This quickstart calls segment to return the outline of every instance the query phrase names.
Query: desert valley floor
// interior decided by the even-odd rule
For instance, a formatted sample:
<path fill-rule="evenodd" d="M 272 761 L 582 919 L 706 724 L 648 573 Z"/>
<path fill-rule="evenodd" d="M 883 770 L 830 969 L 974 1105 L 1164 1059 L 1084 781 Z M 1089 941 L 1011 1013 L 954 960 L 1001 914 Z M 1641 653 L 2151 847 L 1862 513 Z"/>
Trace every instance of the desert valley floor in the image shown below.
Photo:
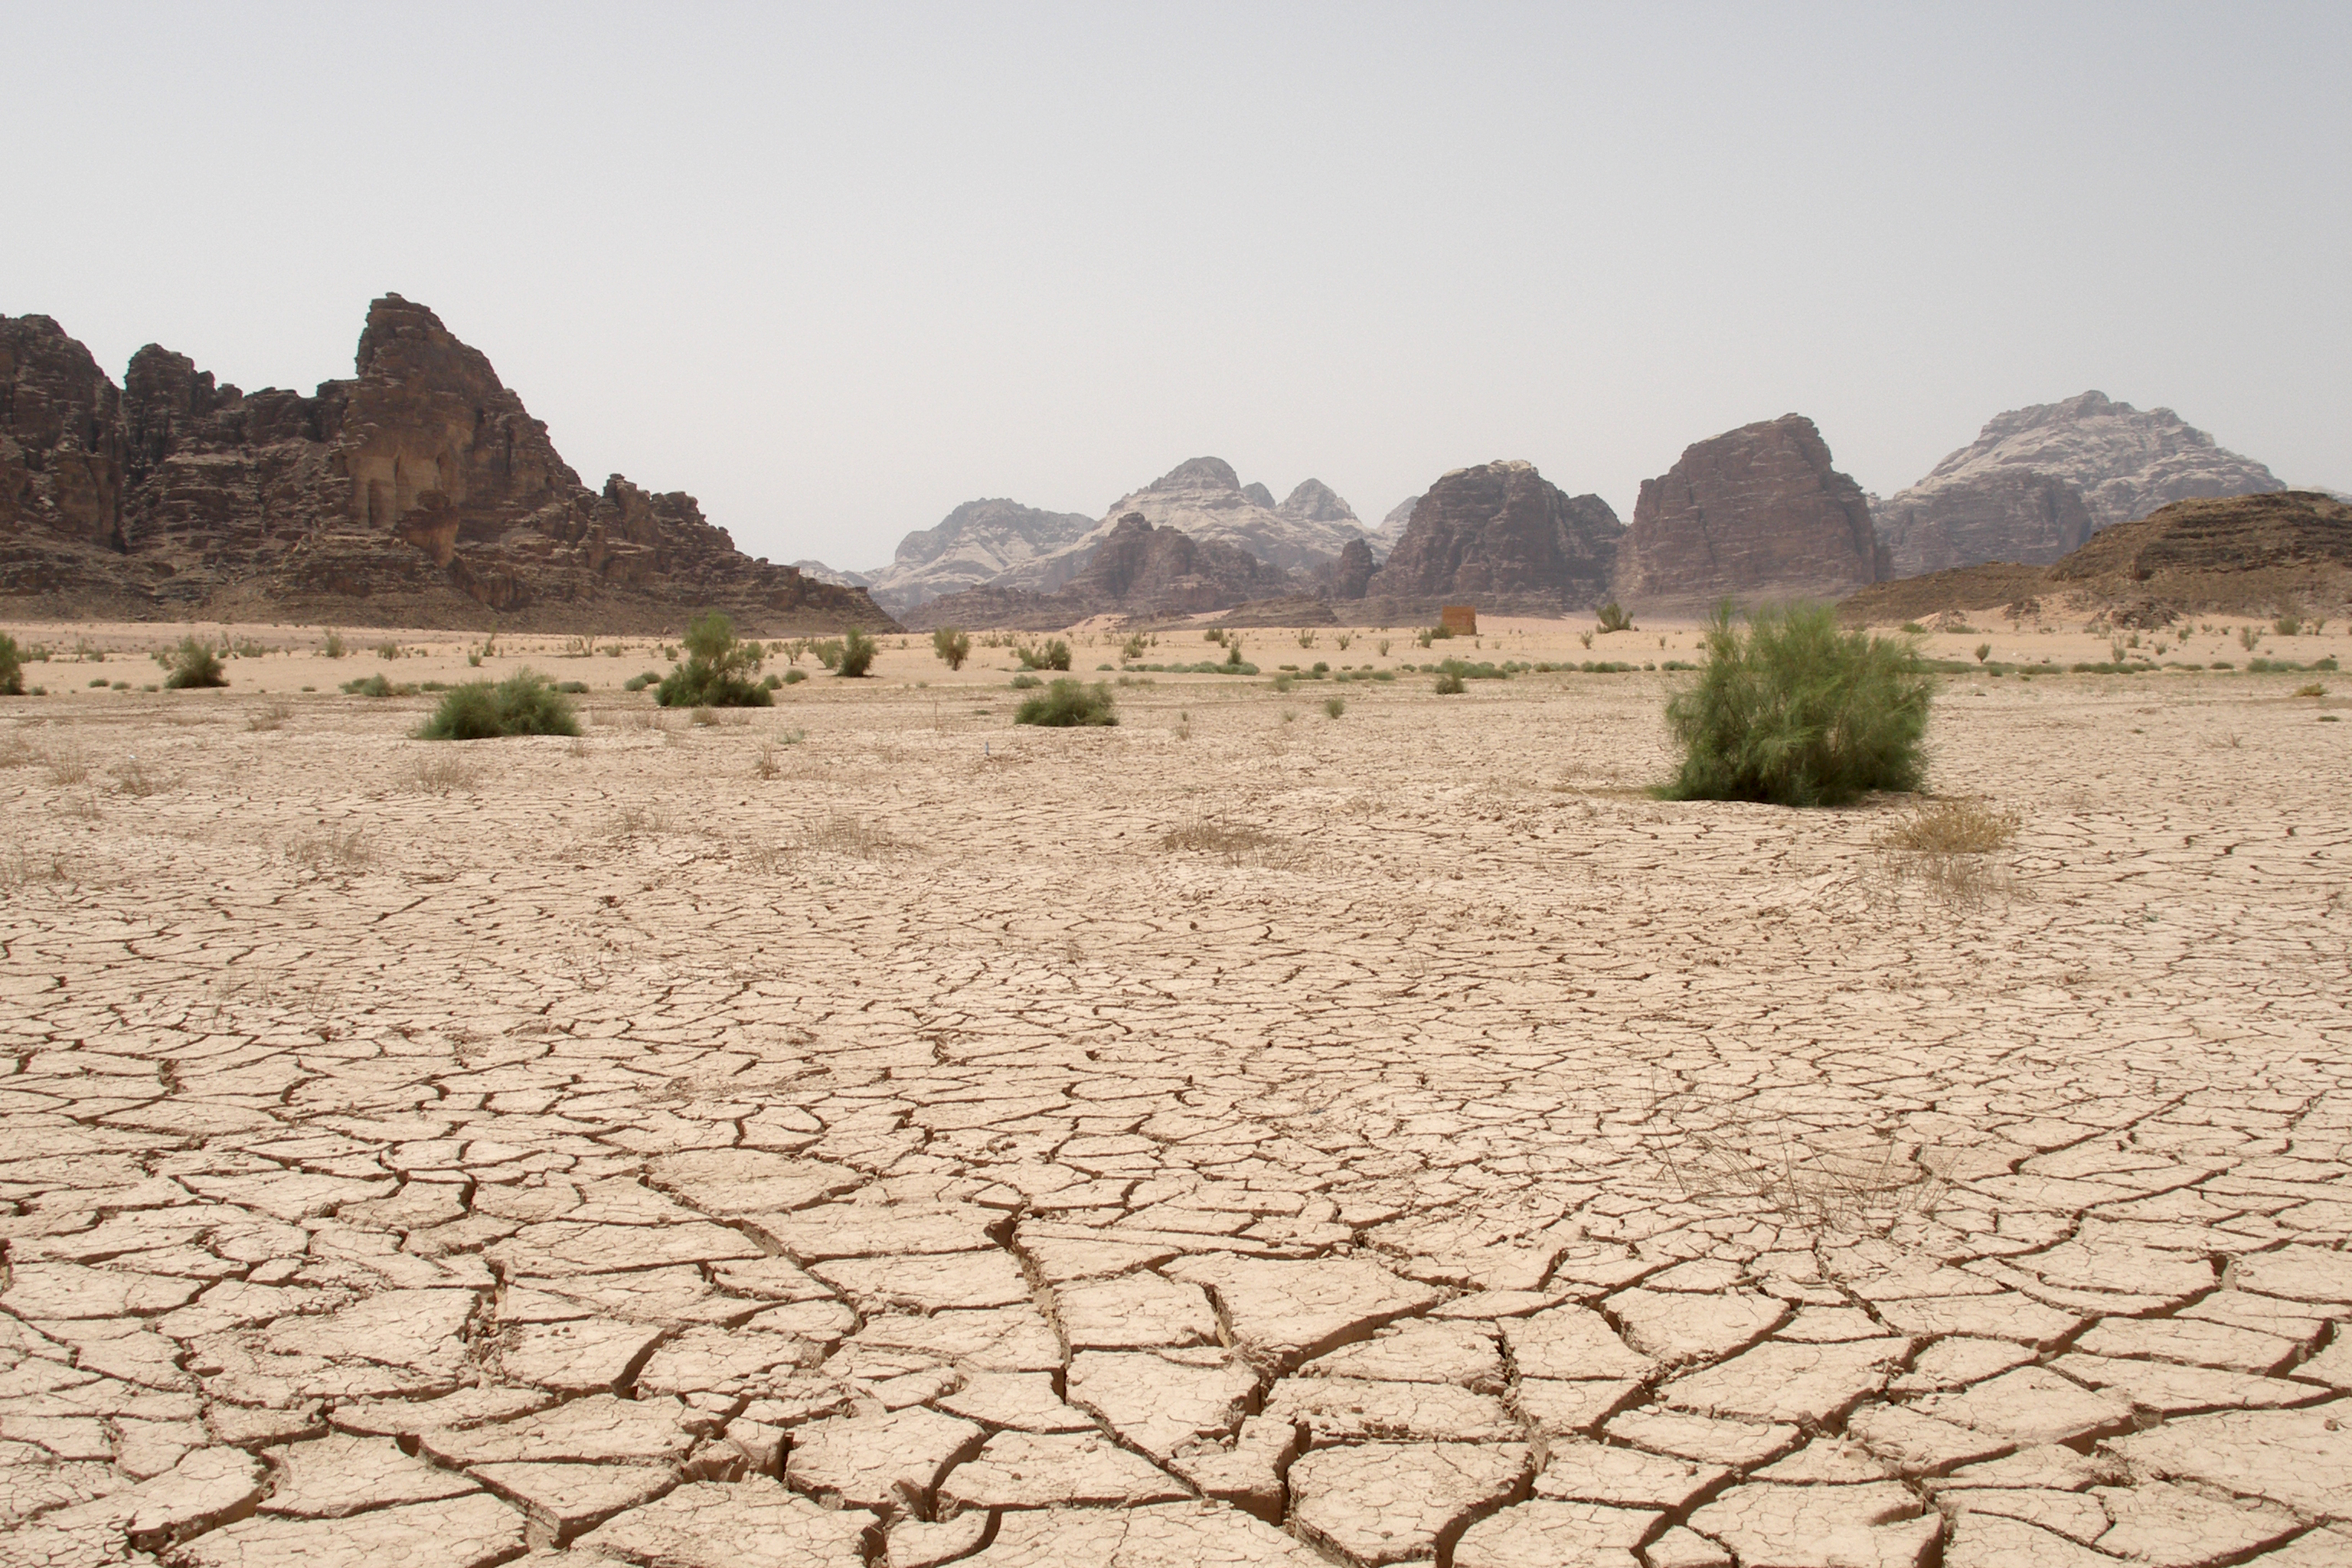
<path fill-rule="evenodd" d="M 917 637 L 861 682 L 817 676 L 708 726 L 618 689 L 658 651 L 566 660 L 552 641 L 494 657 L 589 682 L 583 738 L 430 744 L 407 738 L 431 700 L 342 696 L 346 679 L 464 679 L 463 637 L 403 633 L 409 657 L 320 658 L 316 630 L 237 628 L 289 650 L 230 660 L 228 690 L 147 694 L 160 627 L 15 627 L 20 638 L 115 652 L 26 667 L 52 695 L 0 700 L 0 1564 L 478 1565 L 533 1557 L 708 1567 L 1392 1563 L 1480 1568 L 2044 1568 L 2352 1564 L 2352 678 L 2226 672 L 1948 679 L 1932 724 L 1933 790 L 2017 814 L 2014 847 L 1980 860 L 1927 861 L 1885 847 L 1908 800 L 1824 812 L 1656 801 L 1670 672 L 1524 674 L 1440 698 L 1426 675 L 1340 683 L 1168 676 L 1120 689 L 1116 730 L 1016 730 L 1003 648 L 950 676 Z M 1691 658 L 1687 626 L 1586 653 L 1558 622 L 1496 626 L 1469 658 Z M 1325 632 L 1244 634 L 1264 666 L 1433 658 Z M 2105 638 L 1991 634 L 1997 659 L 2104 658 Z M 2265 647 L 2303 662 L 2352 645 L 2333 635 Z M 1080 639 L 1085 678 L 1116 648 Z"/>

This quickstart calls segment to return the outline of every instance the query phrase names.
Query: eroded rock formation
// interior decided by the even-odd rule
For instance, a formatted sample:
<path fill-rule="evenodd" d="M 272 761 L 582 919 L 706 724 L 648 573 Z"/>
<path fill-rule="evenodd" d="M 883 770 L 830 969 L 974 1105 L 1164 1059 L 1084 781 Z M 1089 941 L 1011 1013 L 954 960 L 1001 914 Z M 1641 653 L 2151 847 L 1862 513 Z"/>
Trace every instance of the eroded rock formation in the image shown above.
<path fill-rule="evenodd" d="M 905 535 L 890 565 L 870 574 L 870 588 L 878 605 L 900 615 L 929 600 L 983 584 L 1067 546 L 1094 529 L 1097 521 L 1084 514 L 1050 512 L 998 497 L 962 503 L 934 527 Z"/>
<path fill-rule="evenodd" d="M 866 595 L 742 555 L 685 492 L 651 493 L 616 475 L 590 491 L 480 353 L 456 339 L 429 310 L 392 294 L 372 303 L 352 380 L 323 383 L 313 395 L 219 384 L 185 357 L 151 344 L 134 356 L 119 394 L 81 347 L 46 317 L 0 319 L 0 595 L 43 613 L 333 620 L 348 624 L 664 626 L 707 605 L 729 609 L 749 630 L 892 625 Z"/>
<path fill-rule="evenodd" d="M 1889 575 L 1887 555 L 1876 538 L 1865 496 L 1854 480 L 1834 469 L 1829 449 L 1810 419 L 1793 413 L 1693 444 L 1665 475 L 1643 482 L 1631 527 L 1619 546 L 1612 582 L 1614 595 L 1632 609 L 1704 610 L 1722 599 L 1840 598 Z"/>
<path fill-rule="evenodd" d="M 920 628 L 945 625 L 1019 626 L 1051 629 L 1105 613 L 1148 618 L 1225 609 L 1289 591 L 1291 576 L 1227 542 L 1198 540 L 1173 527 L 1155 527 L 1139 511 L 1119 518 L 1075 578 L 1049 595 L 993 584 L 933 600 L 908 612 L 908 624 Z"/>
<path fill-rule="evenodd" d="M 2098 530 L 2138 519 L 2179 500 L 2278 491 L 2284 487 L 2264 465 L 2225 449 L 2166 407 L 2143 412 L 2093 390 L 2065 401 L 2003 413 L 1986 424 L 1977 442 L 1948 456 L 1918 483 L 1874 505 L 1875 519 L 1896 577 L 1983 562 L 2053 563 L 2078 547 Z"/>
<path fill-rule="evenodd" d="M 1623 525 L 1598 495 L 1568 496 L 1525 460 L 1500 460 L 1448 472 L 1421 499 L 1385 563 L 1368 577 L 1361 596 L 1412 601 L 1448 599 L 1552 611 L 1586 608 L 1605 594 Z"/>
<path fill-rule="evenodd" d="M 1127 514 L 1139 513 L 1155 526 L 1174 527 L 1198 542 L 1233 546 L 1276 568 L 1310 574 L 1334 560 L 1348 542 L 1362 534 L 1345 501 L 1315 480 L 1301 484 L 1280 508 L 1260 502 L 1251 489 L 1270 496 L 1262 486 L 1244 487 L 1229 462 L 1212 457 L 1192 458 L 1117 502 L 1092 529 L 1058 550 L 1015 567 L 992 581 L 992 585 L 1048 594 L 1074 579 Z"/>

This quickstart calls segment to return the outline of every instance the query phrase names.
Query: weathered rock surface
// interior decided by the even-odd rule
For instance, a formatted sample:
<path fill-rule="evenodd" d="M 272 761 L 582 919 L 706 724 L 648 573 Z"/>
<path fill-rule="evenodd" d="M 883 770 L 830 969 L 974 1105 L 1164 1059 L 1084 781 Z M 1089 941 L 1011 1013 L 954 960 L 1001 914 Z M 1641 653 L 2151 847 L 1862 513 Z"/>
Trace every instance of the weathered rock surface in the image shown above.
<path fill-rule="evenodd" d="M 1130 512 L 1097 542 L 1078 575 L 1053 594 L 1040 594 L 998 583 L 935 599 L 908 612 L 908 625 L 920 628 L 937 626 L 1009 626 L 1051 629 L 1097 615 L 1117 614 L 1145 617 L 1193 614 L 1227 608 L 1283 592 L 1292 584 L 1289 576 L 1231 543 L 1195 538 L 1174 526 L 1154 526 L 1139 512 Z"/>
<path fill-rule="evenodd" d="M 2020 605 L 2027 615 L 2065 607 L 2088 615 L 2107 614 L 2122 624 L 2161 626 L 2181 616 L 2336 613 L 2352 600 L 2352 506 L 2317 491 L 2295 490 L 2175 502 L 2143 519 L 2101 531 L 2081 548 L 2048 567 L 1991 562 L 1884 584 L 1856 593 L 1840 605 L 1848 621 L 1886 623 L 1923 618 L 1945 612 Z"/>
<path fill-rule="evenodd" d="M 1096 528 L 1096 520 L 1083 514 L 1053 512 L 1025 506 L 1008 499 L 993 498 L 964 502 L 931 529 L 911 531 L 900 541 L 892 563 L 864 576 L 877 604 L 898 615 L 938 597 L 984 584 L 1064 548 Z"/>
<path fill-rule="evenodd" d="M 119 393 L 80 346 L 47 317 L 0 318 L 0 596 L 37 613 L 307 619 L 358 624 L 651 629 L 673 626 L 704 605 L 728 609 L 748 631 L 892 625 L 864 594 L 742 555 L 685 492 L 649 493 L 616 475 L 590 491 L 481 353 L 457 341 L 427 309 L 390 294 L 372 303 L 352 380 L 323 383 L 312 396 L 271 388 L 248 395 L 154 344 L 134 355 Z"/>
<path fill-rule="evenodd" d="M 1312 571 L 1334 559 L 1349 540 L 1361 537 L 1361 529 L 1345 502 L 1317 481 L 1304 482 L 1279 509 L 1253 496 L 1224 460 L 1205 456 L 1188 460 L 1150 484 L 1119 499 L 1089 531 L 1059 549 L 1011 570 L 992 581 L 991 586 L 1047 593 L 1076 578 L 1129 514 L 1139 514 L 1154 526 L 1176 529 L 1202 543 L 1223 545 L 1246 553 L 1281 571 Z"/>
<path fill-rule="evenodd" d="M 1422 492 L 1407 497 L 1384 515 L 1379 526 L 1369 532 L 1368 537 L 1377 552 L 1384 559 L 1402 538 L 1416 508 L 1425 493 Z"/>
<path fill-rule="evenodd" d="M 1604 597 L 1623 528 L 1612 509 L 1597 495 L 1570 497 L 1523 460 L 1499 460 L 1447 473 L 1423 497 L 1383 565 L 1367 580 L 1362 596 L 1404 600 L 1458 599 L 1489 605 L 1527 604 L 1559 609 L 1582 609 Z"/>
<path fill-rule="evenodd" d="M 1987 562 L 2053 563 L 2078 547 L 2098 530 L 2139 519 L 2175 500 L 2277 491 L 2286 488 L 2264 465 L 2224 449 L 2165 407 L 2145 412 L 2091 390 L 2066 401 L 2007 412 L 1988 422 L 1977 441 L 1946 458 L 1919 482 L 1873 506 L 1896 577 Z"/>
<path fill-rule="evenodd" d="M 1792 414 L 1750 425 L 1689 447 L 1668 473 L 1643 484 L 1631 527 L 1619 545 L 1611 584 L 1615 596 L 1630 608 L 1657 611 L 1706 609 L 1722 599 L 1840 598 L 1889 575 L 1889 559 L 1878 542 L 1864 494 L 1853 479 L 1833 468 L 1831 454 L 1810 418 Z"/>

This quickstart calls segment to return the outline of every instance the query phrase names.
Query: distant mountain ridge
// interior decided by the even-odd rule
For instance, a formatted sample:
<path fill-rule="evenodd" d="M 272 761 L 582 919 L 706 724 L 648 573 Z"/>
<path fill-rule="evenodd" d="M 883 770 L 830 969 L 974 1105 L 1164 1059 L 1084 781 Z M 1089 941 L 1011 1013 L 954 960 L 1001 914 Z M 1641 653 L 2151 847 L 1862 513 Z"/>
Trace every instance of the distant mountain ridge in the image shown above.
<path fill-rule="evenodd" d="M 2167 407 L 2143 411 L 2092 390 L 2061 402 L 2005 412 L 1987 422 L 1976 442 L 1948 456 L 1916 484 L 1872 505 L 1896 577 L 1990 561 L 2050 563 L 2073 552 L 2101 529 L 2140 519 L 2178 500 L 2274 492 L 2286 488 L 2266 466 L 2226 449 Z"/>

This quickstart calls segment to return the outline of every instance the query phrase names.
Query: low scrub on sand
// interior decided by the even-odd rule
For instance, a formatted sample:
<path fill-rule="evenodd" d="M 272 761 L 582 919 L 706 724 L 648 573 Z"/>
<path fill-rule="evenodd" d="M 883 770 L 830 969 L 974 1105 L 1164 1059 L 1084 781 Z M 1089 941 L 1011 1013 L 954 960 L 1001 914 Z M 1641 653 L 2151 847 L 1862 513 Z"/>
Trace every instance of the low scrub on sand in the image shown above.
<path fill-rule="evenodd" d="M 730 616 L 709 610 L 691 620 L 684 640 L 686 657 L 656 687 L 656 700 L 663 707 L 769 706 L 773 702 L 770 692 L 756 680 L 766 653 L 761 643 L 738 639 Z"/>
<path fill-rule="evenodd" d="M 948 665 L 951 671 L 960 670 L 968 658 L 971 649 L 971 640 L 967 633 L 958 627 L 943 626 L 932 631 L 932 643 L 935 655 Z"/>
<path fill-rule="evenodd" d="M 1037 647 L 1024 645 L 1014 648 L 1016 658 L 1025 669 L 1068 671 L 1071 668 L 1072 654 L 1067 641 L 1055 637 Z"/>
<path fill-rule="evenodd" d="M 1799 806 L 1843 805 L 1869 791 L 1916 791 L 1926 769 L 1923 743 L 1933 689 L 1913 642 L 1841 628 L 1832 607 L 1801 605 L 1756 610 L 1743 631 L 1727 605 L 1717 610 L 1705 633 L 1709 659 L 1696 683 L 1670 699 L 1665 720 L 1683 757 L 1676 776 L 1656 791 L 1663 798 L 1741 800 Z"/>
<path fill-rule="evenodd" d="M 471 682 L 450 689 L 416 734 L 418 739 L 466 741 L 519 735 L 577 736 L 581 731 L 572 701 L 535 671 L 523 668 L 499 683 Z"/>
<path fill-rule="evenodd" d="M 12 636 L 0 633 L 0 695 L 23 695 L 22 652 Z"/>
<path fill-rule="evenodd" d="M 845 634 L 840 644 L 840 652 L 835 667 L 836 676 L 842 678 L 862 678 L 866 676 L 879 650 L 876 640 L 861 630 L 852 629 Z"/>
<path fill-rule="evenodd" d="M 184 637 L 170 657 L 169 669 L 163 685 L 174 689 L 225 687 L 228 684 L 217 652 L 210 644 L 192 636 Z"/>
<path fill-rule="evenodd" d="M 1056 727 L 1107 726 L 1117 725 L 1113 697 L 1107 684 L 1098 682 L 1090 686 L 1073 679 L 1054 679 L 1045 689 L 1021 702 L 1013 721 L 1018 724 Z"/>

